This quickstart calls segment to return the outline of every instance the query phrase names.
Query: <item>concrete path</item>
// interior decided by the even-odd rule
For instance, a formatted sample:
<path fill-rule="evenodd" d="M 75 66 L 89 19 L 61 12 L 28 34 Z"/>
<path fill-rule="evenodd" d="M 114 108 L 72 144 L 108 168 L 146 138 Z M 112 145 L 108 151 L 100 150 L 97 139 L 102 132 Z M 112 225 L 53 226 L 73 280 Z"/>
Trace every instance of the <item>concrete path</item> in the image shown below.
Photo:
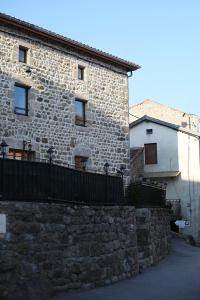
<path fill-rule="evenodd" d="M 141 274 L 129 279 L 104 287 L 82 292 L 76 292 L 63 294 L 53 298 L 50 300 L 200 300 L 200 248 L 190 246 L 180 239 L 174 239 L 172 243 L 172 249 L 171 254 L 156 266 L 148 269 Z"/>

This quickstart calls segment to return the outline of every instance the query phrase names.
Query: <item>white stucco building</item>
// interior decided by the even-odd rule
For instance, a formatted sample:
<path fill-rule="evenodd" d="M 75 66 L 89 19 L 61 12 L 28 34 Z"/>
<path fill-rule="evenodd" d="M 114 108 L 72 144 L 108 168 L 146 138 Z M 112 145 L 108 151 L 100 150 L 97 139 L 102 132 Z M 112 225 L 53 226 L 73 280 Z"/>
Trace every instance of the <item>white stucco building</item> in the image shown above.
<path fill-rule="evenodd" d="M 144 177 L 166 182 L 167 184 L 166 198 L 169 200 L 180 200 L 181 206 L 181 215 L 183 220 L 188 220 L 191 226 L 187 226 L 183 229 L 183 233 L 192 235 L 196 241 L 200 241 L 200 135 L 198 132 L 192 131 L 170 123 L 146 116 L 143 116 L 130 124 L 130 148 L 144 147 Z"/>

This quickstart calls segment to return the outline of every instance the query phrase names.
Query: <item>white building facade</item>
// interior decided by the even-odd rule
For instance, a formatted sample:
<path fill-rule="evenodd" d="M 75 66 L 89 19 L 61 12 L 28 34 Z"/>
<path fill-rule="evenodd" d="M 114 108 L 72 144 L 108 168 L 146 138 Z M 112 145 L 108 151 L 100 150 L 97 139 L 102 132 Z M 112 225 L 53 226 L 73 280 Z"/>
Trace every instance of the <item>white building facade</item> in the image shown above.
<path fill-rule="evenodd" d="M 149 178 L 165 182 L 167 183 L 166 198 L 171 201 L 180 201 L 181 205 L 181 212 L 182 220 L 186 220 L 186 227 L 182 229 L 183 233 L 192 235 L 196 242 L 200 242 L 200 160 L 199 133 L 186 130 L 176 125 L 146 116 L 143 117 L 135 121 L 130 124 L 130 147 L 144 147 L 144 178 Z"/>

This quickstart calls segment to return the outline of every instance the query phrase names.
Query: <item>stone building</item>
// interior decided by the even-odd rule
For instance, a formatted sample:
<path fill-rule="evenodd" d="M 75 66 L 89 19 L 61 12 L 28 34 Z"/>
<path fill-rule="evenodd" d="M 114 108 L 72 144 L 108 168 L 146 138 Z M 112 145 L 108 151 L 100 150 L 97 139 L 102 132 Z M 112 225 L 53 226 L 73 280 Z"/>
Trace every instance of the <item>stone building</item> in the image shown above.
<path fill-rule="evenodd" d="M 129 171 L 128 105 L 128 78 L 127 73 L 137 70 L 140 66 L 124 60 L 25 22 L 0 13 L 0 110 L 1 115 L 0 132 L 0 139 L 5 141 L 8 145 L 7 154 L 8 158 L 27 159 L 47 159 L 47 150 L 53 146 L 54 151 L 53 158 L 56 162 L 96 171 L 102 171 L 106 161 L 110 164 L 109 173 L 116 173 L 122 164 Z"/>
<path fill-rule="evenodd" d="M 200 118 L 196 115 L 180 111 L 157 102 L 148 99 L 141 102 L 130 107 L 130 123 L 134 121 L 138 118 L 142 117 L 145 115 L 147 115 L 157 119 L 171 123 L 192 131 L 198 131 L 199 129 L 199 124 Z"/>

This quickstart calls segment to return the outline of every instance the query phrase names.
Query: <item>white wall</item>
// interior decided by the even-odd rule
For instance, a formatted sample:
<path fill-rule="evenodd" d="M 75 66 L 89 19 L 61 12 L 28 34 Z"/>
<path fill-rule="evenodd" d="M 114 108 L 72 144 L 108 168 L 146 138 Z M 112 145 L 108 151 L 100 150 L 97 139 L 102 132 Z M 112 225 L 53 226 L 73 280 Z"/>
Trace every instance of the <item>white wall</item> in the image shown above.
<path fill-rule="evenodd" d="M 178 147 L 179 163 L 181 174 L 177 187 L 181 196 L 182 209 L 182 213 L 183 219 L 189 219 L 191 222 L 191 228 L 185 229 L 185 232 L 191 233 L 196 239 L 200 240 L 200 208 L 199 204 L 200 198 L 200 177 L 199 154 L 199 139 L 190 135 L 179 132 L 178 135 Z"/>
<path fill-rule="evenodd" d="M 157 143 L 157 156 L 158 162 L 157 164 L 147 165 L 144 166 L 144 171 L 147 172 L 175 171 L 179 171 L 178 159 L 178 142 L 177 131 L 167 127 L 157 124 L 150 122 L 143 122 L 130 129 L 130 147 L 144 147 L 144 143 Z M 153 129 L 153 134 L 146 134 L 146 129 Z"/>
<path fill-rule="evenodd" d="M 181 231 L 186 234 L 192 234 L 194 238 L 200 242 L 200 159 L 199 138 L 189 135 L 185 133 L 168 128 L 162 125 L 155 124 L 151 122 L 142 122 L 130 130 L 130 147 L 143 147 L 145 143 L 157 143 L 158 164 L 152 165 L 145 165 L 144 170 L 147 172 L 174 171 L 181 171 L 180 175 L 174 178 L 163 178 L 167 183 L 167 188 L 166 199 L 180 199 L 181 203 L 181 207 L 182 219 L 191 221 L 191 228 L 190 226 Z M 146 129 L 153 129 L 153 134 L 147 135 L 146 133 Z"/>

